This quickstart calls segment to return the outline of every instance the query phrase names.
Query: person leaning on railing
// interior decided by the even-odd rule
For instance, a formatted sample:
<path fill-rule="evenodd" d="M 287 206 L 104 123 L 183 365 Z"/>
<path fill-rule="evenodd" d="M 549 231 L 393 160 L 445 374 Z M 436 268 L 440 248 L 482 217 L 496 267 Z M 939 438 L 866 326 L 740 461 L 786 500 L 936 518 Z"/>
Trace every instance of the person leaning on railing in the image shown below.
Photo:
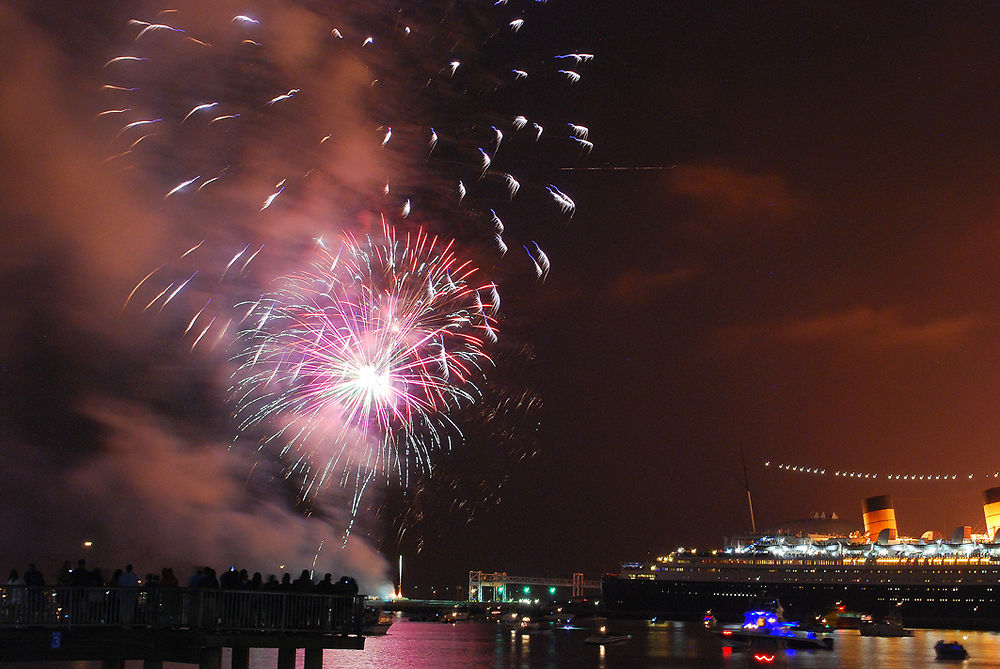
<path fill-rule="evenodd" d="M 45 585 L 44 575 L 36 568 L 35 563 L 30 563 L 28 569 L 24 575 L 24 579 L 27 590 L 26 607 L 30 618 L 27 622 L 34 623 L 41 622 L 41 618 L 43 614 L 42 608 L 43 596 L 42 589 Z"/>
<path fill-rule="evenodd" d="M 13 568 L 10 572 L 8 581 L 6 583 L 4 603 L 5 615 L 6 621 L 10 623 L 20 623 L 21 607 L 24 599 L 25 581 L 20 578 L 17 570 Z"/>

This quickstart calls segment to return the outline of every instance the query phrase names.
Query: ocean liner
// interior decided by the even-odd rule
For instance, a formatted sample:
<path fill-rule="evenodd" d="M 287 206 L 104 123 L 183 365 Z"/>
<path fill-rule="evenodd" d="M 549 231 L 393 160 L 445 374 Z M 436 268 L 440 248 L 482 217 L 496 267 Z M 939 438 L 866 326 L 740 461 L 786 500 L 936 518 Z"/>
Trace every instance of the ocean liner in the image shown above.
<path fill-rule="evenodd" d="M 899 537 L 891 496 L 870 497 L 863 501 L 864 531 L 846 532 L 835 523 L 814 523 L 812 528 L 801 527 L 727 539 L 725 547 L 707 552 L 681 549 L 652 561 L 623 563 L 619 574 L 606 574 L 602 580 L 602 602 L 609 614 L 699 620 L 709 609 L 720 620 L 740 620 L 748 608 L 776 600 L 798 620 L 809 620 L 840 607 L 881 617 L 900 617 L 904 625 L 919 627 L 1000 629 L 1000 486 L 984 491 L 986 534 L 974 535 L 969 526 L 958 527 L 949 539 L 929 531 L 919 538 Z"/>

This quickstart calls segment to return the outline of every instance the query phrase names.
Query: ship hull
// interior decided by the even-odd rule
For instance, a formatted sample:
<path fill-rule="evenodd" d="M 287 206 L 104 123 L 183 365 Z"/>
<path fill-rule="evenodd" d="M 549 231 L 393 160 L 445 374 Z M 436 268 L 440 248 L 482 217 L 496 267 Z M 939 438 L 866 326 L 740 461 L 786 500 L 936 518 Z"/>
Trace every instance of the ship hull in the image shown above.
<path fill-rule="evenodd" d="M 961 585 L 880 584 L 876 583 L 854 584 L 679 580 L 630 578 L 608 575 L 602 581 L 602 602 L 608 614 L 626 617 L 658 617 L 679 620 L 700 620 L 709 609 L 720 620 L 739 621 L 747 609 L 771 601 L 779 601 L 790 618 L 806 621 L 815 619 L 839 604 L 877 617 L 898 615 L 907 627 L 983 629 L 1000 630 L 1000 585 Z"/>

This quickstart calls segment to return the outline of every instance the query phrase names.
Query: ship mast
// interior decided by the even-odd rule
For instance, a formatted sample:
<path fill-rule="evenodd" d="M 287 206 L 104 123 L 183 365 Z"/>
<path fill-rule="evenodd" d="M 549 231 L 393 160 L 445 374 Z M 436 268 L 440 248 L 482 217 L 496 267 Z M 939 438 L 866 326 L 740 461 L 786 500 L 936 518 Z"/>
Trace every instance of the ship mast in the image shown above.
<path fill-rule="evenodd" d="M 748 480 L 748 472 L 742 448 L 739 448 L 744 477 L 744 484 L 747 497 L 751 523 L 752 527 L 752 532 L 756 535 L 756 528 L 751 493 Z"/>

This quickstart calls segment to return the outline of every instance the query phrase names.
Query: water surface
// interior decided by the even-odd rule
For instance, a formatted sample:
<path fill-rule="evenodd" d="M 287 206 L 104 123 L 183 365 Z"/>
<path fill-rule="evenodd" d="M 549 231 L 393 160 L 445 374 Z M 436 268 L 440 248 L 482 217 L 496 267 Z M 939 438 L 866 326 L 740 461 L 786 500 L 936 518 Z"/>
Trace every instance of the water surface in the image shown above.
<path fill-rule="evenodd" d="M 368 637 L 365 651 L 329 650 L 324 655 L 324 669 L 577 669 L 742 668 L 747 666 L 745 654 L 723 645 L 718 638 L 696 623 L 657 623 L 611 620 L 606 623 L 608 633 L 632 635 L 628 642 L 603 648 L 584 642 L 594 632 L 596 623 L 528 632 L 491 623 L 463 622 L 452 624 L 398 620 L 384 637 Z M 968 669 L 1000 666 L 1000 632 L 917 630 L 913 638 L 882 638 L 862 637 L 855 631 L 837 632 L 834 651 L 790 651 L 780 666 L 807 669 L 915 669 L 952 666 Z M 961 641 L 971 655 L 964 663 L 935 661 L 933 646 L 938 639 Z M 0 669 L 100 669 L 100 662 L 70 663 L 0 663 Z M 276 669 L 277 650 L 253 649 L 250 654 L 251 669 Z M 192 665 L 165 663 L 165 669 L 192 669 Z M 142 662 L 126 662 L 126 669 L 142 669 Z M 223 652 L 223 669 L 230 668 L 229 652 Z M 303 654 L 300 650 L 295 669 L 303 669 Z"/>

